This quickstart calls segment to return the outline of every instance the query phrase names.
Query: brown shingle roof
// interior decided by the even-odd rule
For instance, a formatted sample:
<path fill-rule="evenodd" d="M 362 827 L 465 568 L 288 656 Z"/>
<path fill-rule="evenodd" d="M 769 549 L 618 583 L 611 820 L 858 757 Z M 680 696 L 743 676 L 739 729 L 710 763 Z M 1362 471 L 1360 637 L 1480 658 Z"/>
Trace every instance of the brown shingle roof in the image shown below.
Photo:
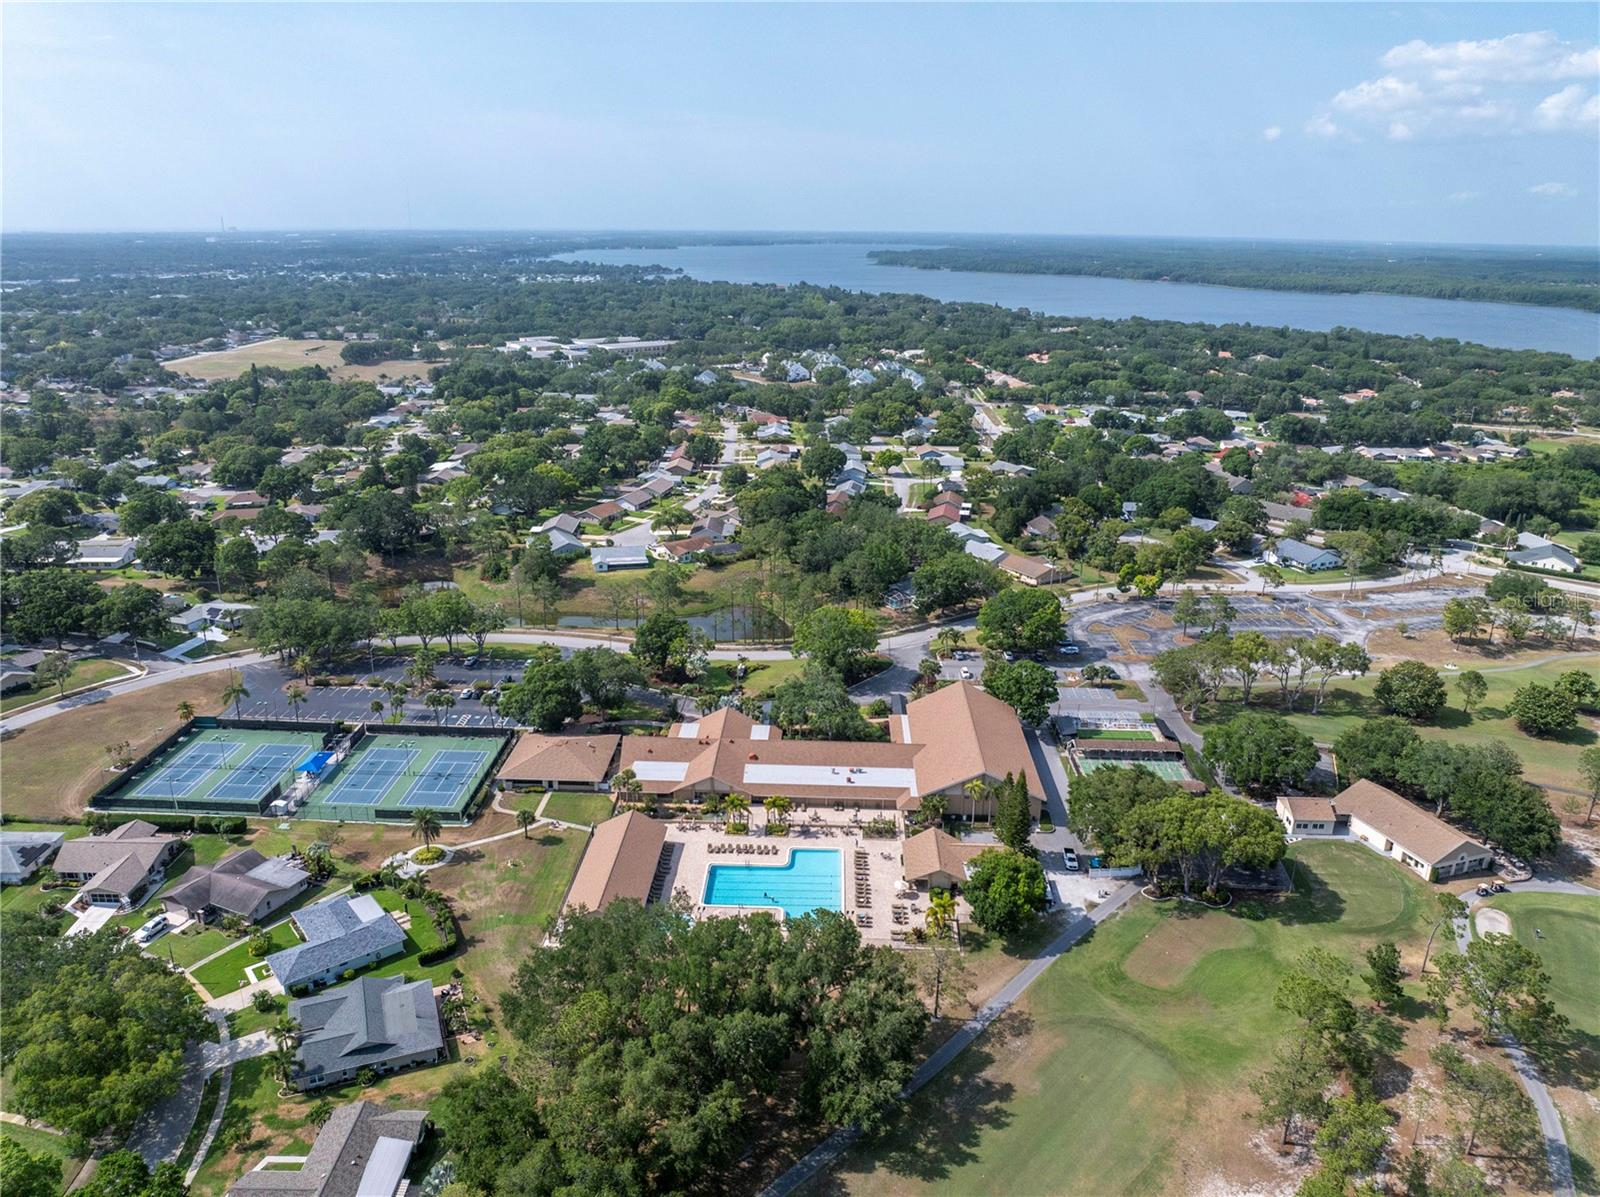
<path fill-rule="evenodd" d="M 1488 851 L 1484 846 L 1417 805 L 1371 780 L 1365 779 L 1356 782 L 1334 797 L 1333 805 L 1341 816 L 1354 817 L 1388 837 L 1416 857 L 1429 864 L 1434 864 L 1452 855 L 1463 846 L 1473 850 Z"/>
<path fill-rule="evenodd" d="M 969 682 L 959 682 L 909 703 L 906 711 L 912 744 L 921 746 L 915 765 L 920 795 L 955 788 L 980 775 L 997 781 L 1009 773 L 1026 777 L 1030 794 L 1042 797 L 1045 792 L 1013 708 Z"/>
<path fill-rule="evenodd" d="M 925 881 L 939 872 L 958 878 L 962 877 L 966 863 L 990 845 L 967 844 L 938 828 L 931 828 L 907 839 L 903 844 L 904 874 L 907 882 Z"/>
<path fill-rule="evenodd" d="M 1336 811 L 1333 801 L 1324 798 L 1293 796 L 1283 796 L 1278 799 L 1279 805 L 1285 809 L 1295 821 L 1334 821 Z"/>
<path fill-rule="evenodd" d="M 599 824 L 592 836 L 568 893 L 564 909 L 599 910 L 618 898 L 628 898 L 644 902 L 648 896 L 666 833 L 665 825 L 639 812 L 629 812 Z"/>
<path fill-rule="evenodd" d="M 497 775 L 500 780 L 519 781 L 572 780 L 596 783 L 605 780 L 621 739 L 620 735 L 558 736 L 522 733 Z"/>

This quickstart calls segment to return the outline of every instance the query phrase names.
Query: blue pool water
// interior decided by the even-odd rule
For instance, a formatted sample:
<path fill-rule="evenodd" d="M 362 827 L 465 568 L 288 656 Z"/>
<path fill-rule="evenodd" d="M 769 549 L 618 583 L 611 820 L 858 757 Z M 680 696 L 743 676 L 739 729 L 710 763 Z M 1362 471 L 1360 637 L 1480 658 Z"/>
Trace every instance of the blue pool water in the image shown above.
<path fill-rule="evenodd" d="M 842 873 L 841 852 L 836 849 L 796 849 L 791 852 L 789 862 L 783 865 L 739 864 L 714 864 L 709 868 L 704 897 L 705 905 L 778 907 L 787 918 L 799 916 L 818 908 L 839 911 L 842 903 Z"/>

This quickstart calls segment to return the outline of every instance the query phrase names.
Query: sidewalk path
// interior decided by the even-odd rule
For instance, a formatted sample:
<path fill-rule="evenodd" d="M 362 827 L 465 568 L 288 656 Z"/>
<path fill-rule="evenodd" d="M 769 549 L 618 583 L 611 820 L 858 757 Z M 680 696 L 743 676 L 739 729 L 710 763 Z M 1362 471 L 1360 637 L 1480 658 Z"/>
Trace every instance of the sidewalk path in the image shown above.
<path fill-rule="evenodd" d="M 903 1100 L 919 1091 L 951 1064 L 992 1022 L 1013 1005 L 1050 964 L 1084 938 L 1092 929 L 1124 908 L 1140 890 L 1135 883 L 1126 883 L 1090 914 L 1075 921 L 1033 959 L 926 1061 L 918 1069 L 900 1095 Z M 787 1197 L 832 1166 L 859 1137 L 859 1131 L 848 1126 L 837 1131 L 763 1190 L 760 1197 Z"/>
<path fill-rule="evenodd" d="M 1575 1197 L 1575 1191 L 1570 1152 L 1560 1114 L 1533 1060 L 1513 1036 L 1505 1035 L 1497 1039 L 1512 1063 L 1514 1071 L 1535 1108 L 1544 1140 L 1551 1185 L 1551 1197 Z M 1596 892 L 1568 883 L 1530 881 L 1517 883 L 1507 892 L 1574 892 L 1557 886 L 1573 885 L 1577 892 Z M 1473 917 L 1469 912 L 1467 918 L 1455 921 L 1457 949 L 1464 954 L 1474 934 Z M 1468 895 L 1475 893 L 1475 886 L 1463 892 Z"/>

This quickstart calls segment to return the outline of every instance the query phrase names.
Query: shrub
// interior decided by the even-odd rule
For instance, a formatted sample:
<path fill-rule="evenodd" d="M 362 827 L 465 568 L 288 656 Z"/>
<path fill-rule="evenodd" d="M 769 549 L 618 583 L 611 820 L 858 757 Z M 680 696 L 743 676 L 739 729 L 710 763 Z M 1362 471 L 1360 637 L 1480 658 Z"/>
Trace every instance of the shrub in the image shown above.
<path fill-rule="evenodd" d="M 266 931 L 258 930 L 251 935 L 248 944 L 248 954 L 252 957 L 258 959 L 264 958 L 273 951 L 271 940 Z"/>
<path fill-rule="evenodd" d="M 1447 695 L 1445 683 L 1437 670 L 1419 661 L 1407 660 L 1381 672 L 1373 694 L 1385 711 L 1415 721 L 1432 720 L 1444 706 Z"/>
<path fill-rule="evenodd" d="M 266 990 L 257 989 L 252 995 L 251 1000 L 253 1008 L 259 1013 L 269 1013 L 277 1007 L 277 1000 L 275 996 Z"/>
<path fill-rule="evenodd" d="M 377 1074 L 374 1068 L 370 1066 L 366 1066 L 359 1070 L 356 1077 L 357 1083 L 364 1087 L 369 1087 L 374 1084 L 377 1078 Z"/>
<path fill-rule="evenodd" d="M 445 858 L 445 850 L 437 845 L 430 845 L 416 850 L 412 854 L 412 860 L 416 863 L 424 865 L 436 863 Z"/>
<path fill-rule="evenodd" d="M 1574 730 L 1578 724 L 1576 703 L 1568 694 L 1558 689 L 1534 683 L 1517 690 L 1507 708 L 1521 730 L 1532 736 L 1558 736 Z"/>

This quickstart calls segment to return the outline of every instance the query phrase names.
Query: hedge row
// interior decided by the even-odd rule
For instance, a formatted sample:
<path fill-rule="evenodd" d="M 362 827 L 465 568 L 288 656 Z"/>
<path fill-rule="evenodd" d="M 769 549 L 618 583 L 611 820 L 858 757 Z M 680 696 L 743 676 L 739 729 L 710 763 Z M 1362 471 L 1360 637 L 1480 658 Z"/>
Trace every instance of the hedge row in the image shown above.
<path fill-rule="evenodd" d="M 248 830 L 247 820 L 241 816 L 188 815 L 153 813 L 131 815 L 127 818 L 120 818 L 101 812 L 90 811 L 83 816 L 83 824 L 92 828 L 99 827 L 111 828 L 136 819 L 149 823 L 161 831 L 213 833 L 230 836 L 244 835 Z"/>

